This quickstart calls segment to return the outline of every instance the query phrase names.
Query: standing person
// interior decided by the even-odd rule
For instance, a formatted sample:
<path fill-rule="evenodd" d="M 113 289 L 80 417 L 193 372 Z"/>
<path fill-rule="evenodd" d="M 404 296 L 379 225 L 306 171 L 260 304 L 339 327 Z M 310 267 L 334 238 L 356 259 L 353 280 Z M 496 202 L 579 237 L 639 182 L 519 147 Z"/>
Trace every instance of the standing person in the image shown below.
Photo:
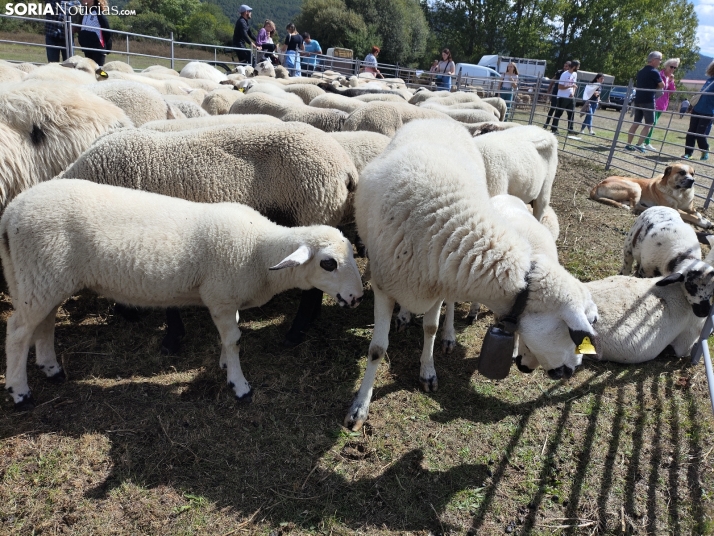
<path fill-rule="evenodd" d="M 563 66 L 563 68 L 557 71 L 551 80 L 546 94 L 550 95 L 550 108 L 548 112 L 547 118 L 543 128 L 547 129 L 551 121 L 553 115 L 557 108 L 558 95 L 557 97 L 558 88 L 557 86 L 561 75 L 570 68 L 570 61 L 566 61 Z"/>
<path fill-rule="evenodd" d="M 304 32 L 302 36 L 304 41 L 304 53 L 306 56 L 304 63 L 306 71 L 314 72 L 319 63 L 317 56 L 319 54 L 323 54 L 321 47 L 318 41 L 312 38 L 308 32 Z"/>
<path fill-rule="evenodd" d="M 701 90 L 697 95 L 699 98 L 692 110 L 689 128 L 686 136 L 685 145 L 685 153 L 682 158 L 689 160 L 693 156 L 695 140 L 702 153 L 700 160 L 709 160 L 709 146 L 707 140 L 707 132 L 711 126 L 714 115 L 714 81 L 714 62 L 709 64 L 706 70 L 707 79 Z"/>
<path fill-rule="evenodd" d="M 580 132 L 582 134 L 587 126 L 590 135 L 595 135 L 592 125 L 593 117 L 600 101 L 601 87 L 604 80 L 604 73 L 597 73 L 593 81 L 585 87 L 583 94 L 583 98 L 585 102 L 583 106 L 583 111 L 585 112 L 586 116 L 582 124 Z"/>
<path fill-rule="evenodd" d="M 236 23 L 233 36 L 232 44 L 234 48 L 245 49 L 236 51 L 240 63 L 251 63 L 251 50 L 244 50 L 253 47 L 260 49 L 256 42 L 256 39 L 250 27 L 249 22 L 252 17 L 252 8 L 246 5 L 241 5 L 239 9 L 239 17 Z"/>
<path fill-rule="evenodd" d="M 680 58 L 671 58 L 663 63 L 663 69 L 659 72 L 661 79 L 664 84 L 664 90 L 662 95 L 655 100 L 655 111 L 653 124 L 644 142 L 644 148 L 651 151 L 657 150 L 650 144 L 654 129 L 662 112 L 667 110 L 669 105 L 670 93 L 676 90 L 674 76 L 680 62 Z"/>
<path fill-rule="evenodd" d="M 281 51 L 285 53 L 284 60 L 284 65 L 289 71 L 290 76 L 301 77 L 301 68 L 299 51 L 305 50 L 302 36 L 297 31 L 294 23 L 289 23 L 286 28 L 288 33 L 286 37 L 283 45 L 281 45 Z"/>
<path fill-rule="evenodd" d="M 370 73 L 374 74 L 376 78 L 384 78 L 378 68 L 377 57 L 380 52 L 380 48 L 377 46 L 372 46 L 371 51 L 365 58 L 363 62 L 364 72 Z"/>
<path fill-rule="evenodd" d="M 441 53 L 441 60 L 433 63 L 430 69 L 431 72 L 439 73 L 435 78 L 437 87 L 443 90 L 450 91 L 451 89 L 452 81 L 451 76 L 455 75 L 455 67 L 450 50 L 448 48 L 444 48 Z"/>
<path fill-rule="evenodd" d="M 63 61 L 68 58 L 68 54 L 65 29 L 65 23 L 69 18 L 69 9 L 78 7 L 81 4 L 79 0 L 62 1 L 58 0 L 48 0 L 46 3 L 52 5 L 52 13 L 47 13 L 45 16 L 46 21 L 57 21 L 55 22 L 45 22 L 45 41 L 48 46 L 46 50 L 47 58 L 48 62 L 59 62 L 60 53 Z M 63 47 L 61 48 L 50 48 L 52 47 Z"/>
<path fill-rule="evenodd" d="M 561 76 L 558 83 L 558 96 L 557 109 L 554 114 L 551 129 L 554 134 L 558 135 L 558 130 L 559 120 L 565 110 L 567 114 L 568 120 L 568 134 L 574 138 L 576 133 L 573 122 L 575 105 L 575 92 L 577 85 L 577 73 L 580 63 L 578 60 L 572 60 L 569 69 L 564 72 Z"/>
<path fill-rule="evenodd" d="M 263 28 L 259 30 L 256 42 L 257 45 L 263 53 L 264 57 L 268 58 L 274 65 L 278 63 L 277 57 L 275 55 L 276 46 L 273 41 L 272 36 L 276 29 L 274 22 L 266 18 Z"/>
<path fill-rule="evenodd" d="M 647 56 L 647 64 L 637 73 L 636 80 L 636 91 L 633 103 L 635 108 L 633 123 L 628 132 L 627 143 L 624 148 L 629 151 L 638 151 L 645 154 L 644 140 L 647 133 L 650 129 L 654 122 L 655 94 L 655 90 L 661 89 L 665 86 L 657 69 L 662 61 L 662 52 L 654 51 Z M 637 145 L 632 145 L 632 139 L 639 125 L 644 119 L 644 122 Z"/>
<path fill-rule="evenodd" d="M 518 86 L 518 74 L 517 66 L 511 61 L 507 66 L 506 71 L 503 75 L 499 85 L 500 97 L 506 101 L 507 109 L 507 115 L 510 113 L 514 96 Z"/>
<path fill-rule="evenodd" d="M 81 0 L 81 5 L 87 8 L 86 13 L 82 15 L 81 23 L 82 27 L 79 30 L 78 37 L 79 45 L 84 48 L 99 49 L 94 51 L 84 50 L 84 55 L 93 60 L 100 66 L 104 65 L 107 53 L 106 51 L 111 49 L 111 39 L 110 34 L 106 30 L 110 29 L 108 20 L 105 13 L 108 13 L 108 7 L 105 0 Z"/>

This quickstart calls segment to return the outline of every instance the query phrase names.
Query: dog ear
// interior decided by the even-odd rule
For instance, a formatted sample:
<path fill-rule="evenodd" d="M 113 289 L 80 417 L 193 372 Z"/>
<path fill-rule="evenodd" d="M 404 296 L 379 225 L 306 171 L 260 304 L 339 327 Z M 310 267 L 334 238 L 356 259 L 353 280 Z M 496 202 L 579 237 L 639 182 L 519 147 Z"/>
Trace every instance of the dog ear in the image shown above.
<path fill-rule="evenodd" d="M 710 241 L 710 237 L 714 239 L 714 235 L 702 232 L 696 232 L 697 237 L 700 244 L 706 245 L 711 247 L 713 245 Z"/>
<path fill-rule="evenodd" d="M 664 173 L 663 177 L 666 178 L 671 174 L 672 170 L 672 166 L 667 166 L 664 171 Z"/>

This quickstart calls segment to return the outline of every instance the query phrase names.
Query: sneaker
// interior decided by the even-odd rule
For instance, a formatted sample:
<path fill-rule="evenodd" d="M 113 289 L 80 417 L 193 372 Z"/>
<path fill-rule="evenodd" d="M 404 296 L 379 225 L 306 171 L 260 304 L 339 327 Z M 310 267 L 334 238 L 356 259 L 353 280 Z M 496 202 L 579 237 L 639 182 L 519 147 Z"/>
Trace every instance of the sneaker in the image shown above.
<path fill-rule="evenodd" d="M 582 138 L 573 134 L 568 134 L 568 139 L 573 140 L 581 140 Z"/>
<path fill-rule="evenodd" d="M 700 158 L 701 161 L 705 161 L 709 159 L 709 153 L 707 152 L 703 152 L 701 157 Z"/>
<path fill-rule="evenodd" d="M 646 151 L 644 144 L 642 145 L 635 145 L 634 148 L 639 152 L 644 154 Z"/>
<path fill-rule="evenodd" d="M 589 132 L 589 134 L 594 136 L 595 135 L 596 135 L 595 131 L 591 129 Z"/>
<path fill-rule="evenodd" d="M 555 129 L 551 129 L 551 131 L 555 136 L 556 134 L 556 136 L 560 134 L 559 130 Z"/>
<path fill-rule="evenodd" d="M 692 156 L 693 155 L 688 154 L 684 154 L 681 158 L 686 160 L 690 160 Z"/>
<path fill-rule="evenodd" d="M 631 145 L 627 144 L 629 145 L 625 145 L 624 149 L 628 151 L 634 152 L 636 150 L 635 147 L 636 146 Z"/>
<path fill-rule="evenodd" d="M 656 152 L 657 150 L 650 144 L 644 144 L 642 147 L 647 150 Z"/>

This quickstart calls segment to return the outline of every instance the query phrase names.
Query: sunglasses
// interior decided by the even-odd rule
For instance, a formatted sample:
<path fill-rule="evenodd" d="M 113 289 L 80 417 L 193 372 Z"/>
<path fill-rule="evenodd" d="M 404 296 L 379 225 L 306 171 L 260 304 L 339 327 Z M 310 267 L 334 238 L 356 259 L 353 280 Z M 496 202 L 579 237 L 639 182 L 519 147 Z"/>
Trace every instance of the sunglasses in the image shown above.
<path fill-rule="evenodd" d="M 670 69 L 675 70 L 677 70 L 678 67 L 676 66 L 670 66 L 669 65 Z"/>

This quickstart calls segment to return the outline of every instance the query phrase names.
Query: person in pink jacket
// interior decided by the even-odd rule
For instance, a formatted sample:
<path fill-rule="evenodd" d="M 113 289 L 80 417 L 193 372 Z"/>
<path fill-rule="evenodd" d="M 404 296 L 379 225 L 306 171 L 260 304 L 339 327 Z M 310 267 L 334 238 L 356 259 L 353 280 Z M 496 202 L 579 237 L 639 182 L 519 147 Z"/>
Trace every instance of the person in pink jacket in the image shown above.
<path fill-rule="evenodd" d="M 654 127 L 662 113 L 668 109 L 670 92 L 675 91 L 675 73 L 680 63 L 680 58 L 672 58 L 663 63 L 663 68 L 660 72 L 661 79 L 664 83 L 663 93 L 655 102 L 655 109 L 654 122 L 644 143 L 644 148 L 653 151 L 658 151 L 650 144 L 653 133 Z"/>

